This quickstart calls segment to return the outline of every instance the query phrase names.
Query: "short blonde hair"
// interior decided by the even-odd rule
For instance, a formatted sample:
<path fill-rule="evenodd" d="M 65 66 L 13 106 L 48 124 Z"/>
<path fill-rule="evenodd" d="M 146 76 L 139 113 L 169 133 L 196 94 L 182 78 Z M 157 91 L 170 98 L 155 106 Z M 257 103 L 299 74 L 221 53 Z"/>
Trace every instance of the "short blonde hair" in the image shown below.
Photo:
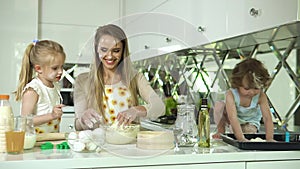
<path fill-rule="evenodd" d="M 248 58 L 244 60 L 243 60 L 235 66 L 232 72 L 231 81 L 231 87 L 233 88 L 237 88 L 243 86 L 242 82 L 244 78 L 248 83 L 248 87 L 251 88 L 257 88 L 259 89 L 268 87 L 270 85 L 271 79 L 267 69 L 265 67 L 262 62 L 256 59 L 252 58 Z"/>

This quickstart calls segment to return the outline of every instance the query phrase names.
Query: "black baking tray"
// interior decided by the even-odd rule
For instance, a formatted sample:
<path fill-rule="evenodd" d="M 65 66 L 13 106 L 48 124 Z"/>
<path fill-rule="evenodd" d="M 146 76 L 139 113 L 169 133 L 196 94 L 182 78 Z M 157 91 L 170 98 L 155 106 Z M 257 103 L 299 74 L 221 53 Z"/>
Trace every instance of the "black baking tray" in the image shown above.
<path fill-rule="evenodd" d="M 284 133 L 280 134 L 274 134 L 274 140 L 278 141 L 276 142 L 241 142 L 237 140 L 236 139 L 234 135 L 235 134 L 222 134 L 221 136 L 223 141 L 227 143 L 240 149 L 249 150 L 267 150 L 271 151 L 271 150 L 275 151 L 282 150 L 300 150 L 300 142 L 299 138 L 300 134 L 294 133 L 290 133 L 290 140 L 289 142 L 285 142 L 285 138 L 286 138 Z M 265 134 L 244 134 L 245 138 L 249 139 L 254 139 L 258 137 L 265 140 Z"/>

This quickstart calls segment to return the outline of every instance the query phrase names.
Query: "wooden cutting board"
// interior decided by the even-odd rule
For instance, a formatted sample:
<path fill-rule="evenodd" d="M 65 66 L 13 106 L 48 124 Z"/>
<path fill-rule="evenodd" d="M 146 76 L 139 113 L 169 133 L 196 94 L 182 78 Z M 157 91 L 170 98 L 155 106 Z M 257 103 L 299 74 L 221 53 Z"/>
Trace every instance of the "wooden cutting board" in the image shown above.
<path fill-rule="evenodd" d="M 34 146 L 37 147 L 39 147 L 43 144 L 47 142 L 49 142 L 53 144 L 54 146 L 58 144 L 62 144 L 60 143 L 65 142 L 65 140 L 58 140 L 54 141 L 42 141 L 36 142 Z"/>
<path fill-rule="evenodd" d="M 40 133 L 42 134 L 37 134 L 35 146 L 39 146 L 47 142 L 50 142 L 55 145 L 58 144 L 59 144 L 64 141 L 65 141 L 66 133 Z"/>
<path fill-rule="evenodd" d="M 51 141 L 60 140 L 64 140 L 66 135 L 66 133 L 40 133 L 42 134 L 37 134 L 36 140 L 37 142 L 40 141 Z"/>

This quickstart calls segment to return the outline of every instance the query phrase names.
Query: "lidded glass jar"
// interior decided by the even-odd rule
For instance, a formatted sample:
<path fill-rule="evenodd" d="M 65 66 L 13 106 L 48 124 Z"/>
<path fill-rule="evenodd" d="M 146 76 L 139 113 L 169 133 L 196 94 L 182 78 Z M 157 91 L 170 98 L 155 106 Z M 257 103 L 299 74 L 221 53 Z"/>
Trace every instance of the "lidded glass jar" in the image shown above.
<path fill-rule="evenodd" d="M 26 118 L 27 119 L 26 128 L 24 143 L 24 149 L 29 149 L 33 148 L 36 142 L 36 134 L 33 122 L 33 115 L 27 115 Z"/>
<path fill-rule="evenodd" d="M 183 129 L 182 130 L 182 131 L 178 136 L 179 147 L 180 146 L 193 146 L 197 143 L 198 139 L 198 130 L 197 125 L 195 119 L 195 105 L 189 104 L 184 104 L 176 106 L 178 110 L 177 113 L 177 117 L 175 123 L 175 128 Z"/>
<path fill-rule="evenodd" d="M 9 95 L 0 95 L 0 153 L 6 152 L 6 141 L 5 132 L 8 131 L 12 130 L 13 126 L 13 120 L 14 114 L 13 116 L 12 108 L 9 101 Z"/>

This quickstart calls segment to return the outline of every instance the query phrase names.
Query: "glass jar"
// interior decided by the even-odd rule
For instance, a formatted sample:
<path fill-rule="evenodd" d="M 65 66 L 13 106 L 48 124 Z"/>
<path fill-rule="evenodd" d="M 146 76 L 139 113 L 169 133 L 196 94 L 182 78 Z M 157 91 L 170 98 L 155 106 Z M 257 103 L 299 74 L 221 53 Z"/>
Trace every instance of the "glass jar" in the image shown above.
<path fill-rule="evenodd" d="M 9 95 L 0 95 L 0 141 L 0 153 L 2 153 L 6 152 L 6 141 L 5 132 L 8 131 L 12 130 L 13 126 L 13 115 L 14 117 L 12 110 L 9 100 Z"/>
<path fill-rule="evenodd" d="M 198 130 L 195 119 L 195 105 L 189 104 L 184 104 L 182 105 L 178 105 L 177 108 L 178 112 L 177 113 L 177 117 L 175 123 L 175 128 L 180 129 L 181 129 L 182 132 L 178 134 L 178 142 L 179 146 L 193 146 L 197 143 L 198 139 Z"/>
<path fill-rule="evenodd" d="M 27 121 L 26 124 L 26 129 L 24 143 L 24 149 L 29 149 L 33 148 L 36 142 L 36 134 L 33 122 L 33 116 L 31 115 L 27 115 L 29 116 L 26 116 Z"/>

